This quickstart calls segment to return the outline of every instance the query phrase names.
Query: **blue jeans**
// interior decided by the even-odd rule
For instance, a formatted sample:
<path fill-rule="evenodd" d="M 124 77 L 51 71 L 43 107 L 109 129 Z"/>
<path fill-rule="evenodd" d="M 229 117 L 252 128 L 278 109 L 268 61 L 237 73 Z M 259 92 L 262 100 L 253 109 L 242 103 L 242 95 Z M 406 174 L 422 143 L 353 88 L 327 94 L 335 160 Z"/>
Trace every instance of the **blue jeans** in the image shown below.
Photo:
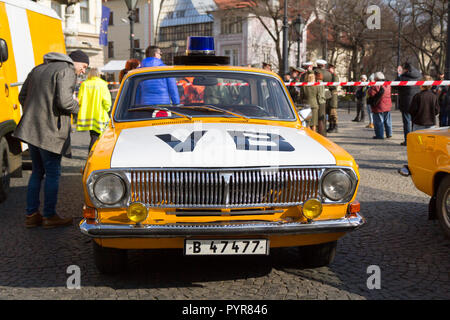
<path fill-rule="evenodd" d="M 31 145 L 29 145 L 29 149 L 32 162 L 32 173 L 29 180 L 27 192 L 27 204 L 26 211 L 27 215 L 31 215 L 39 210 L 40 202 L 40 195 L 41 183 L 45 175 L 44 190 L 44 200 L 43 217 L 50 217 L 56 214 L 56 207 L 61 169 L 61 163 L 62 155 L 53 153 Z"/>
<path fill-rule="evenodd" d="M 411 115 L 407 112 L 403 112 L 402 110 L 402 117 L 403 125 L 404 139 L 405 143 L 407 140 L 407 134 L 412 131 L 412 124 Z"/>
<path fill-rule="evenodd" d="M 367 111 L 369 120 L 369 124 L 372 124 L 373 122 L 373 114 L 371 110 L 371 107 L 368 103 L 367 105 Z"/>
<path fill-rule="evenodd" d="M 386 112 L 376 113 L 373 113 L 374 126 L 375 136 L 380 139 L 384 138 L 384 130 L 386 133 L 387 138 L 392 136 L 392 123 L 390 111 Z"/>

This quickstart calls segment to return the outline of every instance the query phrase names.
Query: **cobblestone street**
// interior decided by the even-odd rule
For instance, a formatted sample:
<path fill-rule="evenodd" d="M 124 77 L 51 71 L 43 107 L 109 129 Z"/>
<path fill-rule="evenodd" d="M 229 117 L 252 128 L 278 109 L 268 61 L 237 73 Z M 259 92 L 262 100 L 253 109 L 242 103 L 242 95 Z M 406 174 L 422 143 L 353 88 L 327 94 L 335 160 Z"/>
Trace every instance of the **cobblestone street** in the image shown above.
<path fill-rule="evenodd" d="M 400 112 L 393 111 L 394 134 L 391 139 L 373 140 L 373 129 L 366 129 L 365 124 L 352 122 L 356 112 L 341 108 L 339 112 L 339 133 L 328 136 L 353 155 L 360 167 L 361 181 L 357 198 L 361 203 L 361 212 L 368 222 L 361 228 L 348 234 L 339 241 L 335 260 L 330 266 L 314 269 L 300 269 L 296 250 L 290 249 L 272 250 L 269 257 L 184 257 L 181 251 L 130 251 L 128 272 L 113 276 L 100 275 L 95 267 L 90 239 L 80 233 L 77 222 L 81 221 L 83 200 L 80 171 L 86 158 L 89 139 L 89 133 L 76 133 L 72 135 L 74 158 L 63 160 L 63 173 L 61 178 L 58 211 L 62 217 L 73 217 L 73 226 L 47 230 L 41 228 L 25 229 L 24 222 L 26 188 L 30 171 L 25 171 L 22 179 L 13 179 L 9 199 L 0 205 L 0 230 L 2 237 L 0 244 L 0 299 L 231 299 L 278 299 L 450 299 L 450 240 L 445 238 L 437 222 L 428 220 L 428 196 L 417 190 L 410 179 L 398 175 L 397 169 L 407 163 L 406 148 L 400 145 L 403 140 Z M 81 268 L 81 289 L 67 289 L 66 282 L 69 275 L 65 272 L 71 264 Z M 381 274 L 381 289 L 369 289 L 366 282 L 370 275 L 366 269 L 372 265 L 380 266 Z"/>

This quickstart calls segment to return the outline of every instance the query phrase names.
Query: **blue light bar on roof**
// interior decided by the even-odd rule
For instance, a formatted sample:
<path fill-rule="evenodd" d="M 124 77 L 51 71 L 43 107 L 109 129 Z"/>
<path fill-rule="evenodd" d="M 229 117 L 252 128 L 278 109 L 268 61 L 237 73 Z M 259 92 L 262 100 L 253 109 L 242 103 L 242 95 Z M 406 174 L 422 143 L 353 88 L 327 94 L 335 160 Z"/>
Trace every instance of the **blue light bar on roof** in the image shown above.
<path fill-rule="evenodd" d="M 190 36 L 187 40 L 187 46 L 186 55 L 190 56 L 195 55 L 215 55 L 214 39 L 213 37 L 197 36 Z"/>

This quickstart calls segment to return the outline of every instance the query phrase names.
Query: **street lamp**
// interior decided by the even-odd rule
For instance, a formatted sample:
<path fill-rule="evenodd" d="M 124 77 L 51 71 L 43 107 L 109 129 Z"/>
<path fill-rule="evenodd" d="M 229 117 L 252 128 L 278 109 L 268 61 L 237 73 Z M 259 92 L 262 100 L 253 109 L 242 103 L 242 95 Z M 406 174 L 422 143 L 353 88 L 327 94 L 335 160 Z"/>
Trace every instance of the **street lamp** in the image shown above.
<path fill-rule="evenodd" d="M 284 0 L 284 4 L 283 23 L 282 29 L 283 31 L 283 39 L 282 46 L 283 44 L 282 61 L 282 66 L 283 68 L 280 73 L 283 76 L 289 73 L 288 70 L 288 28 L 289 30 L 288 21 L 288 1 Z"/>
<path fill-rule="evenodd" d="M 138 0 L 125 0 L 126 5 L 128 9 L 128 18 L 130 21 L 130 59 L 133 59 L 135 55 L 134 52 L 134 23 L 135 17 L 134 15 Z"/>
<path fill-rule="evenodd" d="M 297 67 L 301 67 L 300 60 L 301 53 L 300 50 L 301 47 L 300 47 L 302 40 L 303 31 L 305 27 L 305 21 L 300 14 L 299 14 L 295 20 L 294 19 L 293 24 L 298 36 L 297 41 L 298 48 L 297 49 Z"/>

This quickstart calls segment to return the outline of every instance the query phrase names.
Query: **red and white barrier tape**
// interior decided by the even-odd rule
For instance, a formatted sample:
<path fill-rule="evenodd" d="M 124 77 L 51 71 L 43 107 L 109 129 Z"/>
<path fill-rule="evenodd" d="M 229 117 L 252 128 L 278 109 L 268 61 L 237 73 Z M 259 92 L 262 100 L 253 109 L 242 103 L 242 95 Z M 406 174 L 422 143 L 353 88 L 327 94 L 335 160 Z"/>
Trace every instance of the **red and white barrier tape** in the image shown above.
<path fill-rule="evenodd" d="M 385 85 L 394 86 L 440 86 L 438 85 L 445 86 L 450 86 L 450 80 L 437 80 L 435 81 L 378 81 L 362 82 L 358 81 L 354 82 L 295 82 L 285 83 L 286 86 L 381 86 Z"/>
<path fill-rule="evenodd" d="M 380 86 L 384 85 L 395 86 L 450 86 L 450 80 L 437 80 L 433 81 L 376 81 L 362 82 L 358 81 L 352 82 L 295 82 L 285 83 L 286 86 L 350 86 Z M 218 83 L 217 86 L 248 86 L 248 83 Z M 194 85 L 191 83 L 177 83 L 178 86 L 185 85 Z M 108 82 L 108 84 L 115 85 L 119 85 L 121 82 Z"/>
<path fill-rule="evenodd" d="M 357 93 L 353 92 L 343 92 L 343 95 L 354 95 Z M 391 96 L 395 96 L 399 94 L 397 93 L 391 93 Z"/>

